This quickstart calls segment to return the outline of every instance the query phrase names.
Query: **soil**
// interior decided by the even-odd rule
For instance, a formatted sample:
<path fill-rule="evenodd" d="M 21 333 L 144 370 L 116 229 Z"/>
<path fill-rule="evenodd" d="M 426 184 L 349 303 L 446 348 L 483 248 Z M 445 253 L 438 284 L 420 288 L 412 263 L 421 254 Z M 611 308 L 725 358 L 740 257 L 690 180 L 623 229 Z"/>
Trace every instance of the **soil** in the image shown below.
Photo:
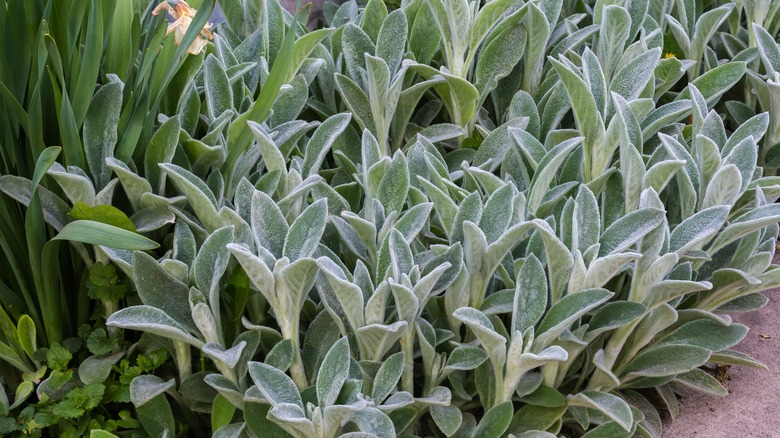
<path fill-rule="evenodd" d="M 729 438 L 738 437 L 775 438 L 780 436 L 780 288 L 765 292 L 770 301 L 768 305 L 760 310 L 734 317 L 735 321 L 751 327 L 745 339 L 734 349 L 748 354 L 768 366 L 769 372 L 752 368 L 736 366 L 719 370 L 719 378 L 729 390 L 729 395 L 722 397 L 694 394 L 681 400 L 680 413 L 664 432 L 663 438 Z"/>

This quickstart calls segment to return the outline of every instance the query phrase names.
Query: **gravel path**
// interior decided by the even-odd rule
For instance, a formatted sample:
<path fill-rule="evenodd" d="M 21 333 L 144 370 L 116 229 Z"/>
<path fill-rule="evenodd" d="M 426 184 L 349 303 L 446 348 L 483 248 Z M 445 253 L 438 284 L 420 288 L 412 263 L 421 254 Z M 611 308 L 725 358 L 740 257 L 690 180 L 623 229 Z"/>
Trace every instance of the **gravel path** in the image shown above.
<path fill-rule="evenodd" d="M 769 304 L 761 310 L 734 317 L 735 321 L 745 324 L 750 328 L 748 335 L 735 349 L 749 354 L 769 367 L 770 372 L 744 367 L 731 367 L 729 373 L 731 378 L 727 385 L 730 393 L 727 397 L 716 397 L 697 394 L 682 400 L 680 414 L 664 434 L 664 438 L 734 438 L 738 437 L 773 438 L 780 437 L 780 288 L 766 293 L 770 300 Z"/>

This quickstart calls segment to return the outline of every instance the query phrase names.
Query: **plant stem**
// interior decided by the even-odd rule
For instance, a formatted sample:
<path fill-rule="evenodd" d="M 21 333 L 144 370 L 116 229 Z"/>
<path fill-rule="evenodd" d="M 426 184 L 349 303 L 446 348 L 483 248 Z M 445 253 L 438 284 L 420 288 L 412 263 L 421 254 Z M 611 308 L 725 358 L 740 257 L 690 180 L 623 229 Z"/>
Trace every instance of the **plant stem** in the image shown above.
<path fill-rule="evenodd" d="M 299 335 L 298 331 L 299 323 L 299 312 L 297 311 L 292 313 L 294 315 L 287 323 L 281 324 L 280 328 L 284 339 L 288 339 L 292 342 L 294 354 L 292 363 L 290 367 L 290 374 L 297 387 L 302 390 L 309 386 L 306 376 L 299 344 Z"/>
<path fill-rule="evenodd" d="M 176 363 L 179 373 L 180 383 L 190 376 L 192 370 L 190 345 L 181 341 L 173 341 L 175 349 Z"/>
<path fill-rule="evenodd" d="M 294 350 L 294 354 L 293 361 L 291 365 L 290 370 L 293 380 L 300 389 L 305 389 L 308 385 L 308 381 L 307 381 L 301 355 L 300 350 L 295 342 Z"/>
<path fill-rule="evenodd" d="M 414 332 L 412 327 L 408 327 L 402 338 L 402 347 L 404 354 L 404 368 L 402 376 L 402 389 L 414 395 L 414 361 L 413 354 Z"/>
<path fill-rule="evenodd" d="M 748 79 L 745 84 L 744 103 L 751 108 L 755 108 L 757 97 L 752 91 L 753 88 Z M 756 47 L 755 33 L 752 25 L 748 24 L 747 28 L 749 39 L 749 43 L 748 47 L 752 48 Z M 748 65 L 748 69 L 752 70 L 757 72 L 759 67 L 760 59 L 756 59 L 749 64 Z M 762 156 L 765 148 L 761 148 Z M 759 164 L 763 164 L 763 160 L 759 160 Z"/>
<path fill-rule="evenodd" d="M 495 382 L 495 393 L 494 402 L 490 407 L 486 406 L 486 411 L 493 407 L 504 402 L 504 377 L 503 364 L 499 367 L 494 361 L 493 365 Z M 509 392 L 508 399 L 511 399 L 511 396 L 514 391 L 514 388 L 511 389 L 513 390 Z"/>
<path fill-rule="evenodd" d="M 114 313 L 118 310 L 118 300 L 103 300 L 102 303 L 104 311 L 104 316 L 106 320 Z M 119 331 L 119 327 L 113 326 L 107 326 L 107 332 L 109 335 L 109 337 L 113 337 L 117 336 Z"/>
<path fill-rule="evenodd" d="M 238 386 L 239 382 L 235 370 L 220 362 L 215 360 L 214 363 L 218 370 L 227 378 L 232 382 Z"/>
<path fill-rule="evenodd" d="M 644 318 L 640 317 L 626 326 L 617 329 L 608 342 L 604 349 L 604 364 L 606 368 L 614 371 L 614 366 L 628 339 L 635 329 Z M 611 385 L 615 383 L 603 371 L 596 369 L 586 389 L 597 389 L 605 385 Z"/>

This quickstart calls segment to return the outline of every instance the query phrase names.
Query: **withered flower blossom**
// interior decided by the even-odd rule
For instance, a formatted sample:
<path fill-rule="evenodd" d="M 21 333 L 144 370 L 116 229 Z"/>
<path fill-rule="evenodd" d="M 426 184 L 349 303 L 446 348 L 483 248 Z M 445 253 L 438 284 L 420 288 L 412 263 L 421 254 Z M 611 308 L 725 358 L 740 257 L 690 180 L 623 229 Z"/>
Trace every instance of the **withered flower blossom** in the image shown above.
<path fill-rule="evenodd" d="M 163 0 L 152 12 L 153 15 L 158 15 L 165 10 L 175 21 L 169 24 L 165 35 L 174 34 L 174 41 L 177 46 L 180 45 L 185 35 L 197 12 L 197 10 L 189 6 L 187 2 L 183 0 L 178 0 L 173 7 L 168 0 Z M 200 54 L 206 46 L 209 40 L 213 40 L 213 33 L 211 32 L 212 24 L 208 22 L 201 31 L 199 36 L 193 42 L 188 49 L 188 53 L 193 54 Z"/>

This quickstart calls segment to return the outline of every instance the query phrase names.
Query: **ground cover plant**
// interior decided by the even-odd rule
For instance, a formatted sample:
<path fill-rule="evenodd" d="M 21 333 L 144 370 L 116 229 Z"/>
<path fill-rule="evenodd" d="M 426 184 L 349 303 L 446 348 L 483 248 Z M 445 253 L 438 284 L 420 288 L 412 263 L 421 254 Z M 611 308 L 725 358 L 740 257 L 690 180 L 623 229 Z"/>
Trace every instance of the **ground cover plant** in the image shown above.
<path fill-rule="evenodd" d="M 677 396 L 693 390 L 724 396 L 727 391 L 707 370 L 718 365 L 766 366 L 732 349 L 749 331 L 728 316 L 765 306 L 763 291 L 780 285 L 780 271 L 772 263 L 779 226 L 780 144 L 780 3 L 767 1 L 621 0 L 610 1 L 428 0 L 325 3 L 322 22 L 307 28 L 310 5 L 287 11 L 277 0 L 221 0 L 227 23 L 213 28 L 208 22 L 215 0 L 151 2 L 6 0 L 0 4 L 0 25 L 19 42 L 0 48 L 1 250 L 8 261 L 0 274 L 1 433 L 21 435 L 292 437 L 511 436 L 661 437 L 661 415 L 677 415 Z"/>

